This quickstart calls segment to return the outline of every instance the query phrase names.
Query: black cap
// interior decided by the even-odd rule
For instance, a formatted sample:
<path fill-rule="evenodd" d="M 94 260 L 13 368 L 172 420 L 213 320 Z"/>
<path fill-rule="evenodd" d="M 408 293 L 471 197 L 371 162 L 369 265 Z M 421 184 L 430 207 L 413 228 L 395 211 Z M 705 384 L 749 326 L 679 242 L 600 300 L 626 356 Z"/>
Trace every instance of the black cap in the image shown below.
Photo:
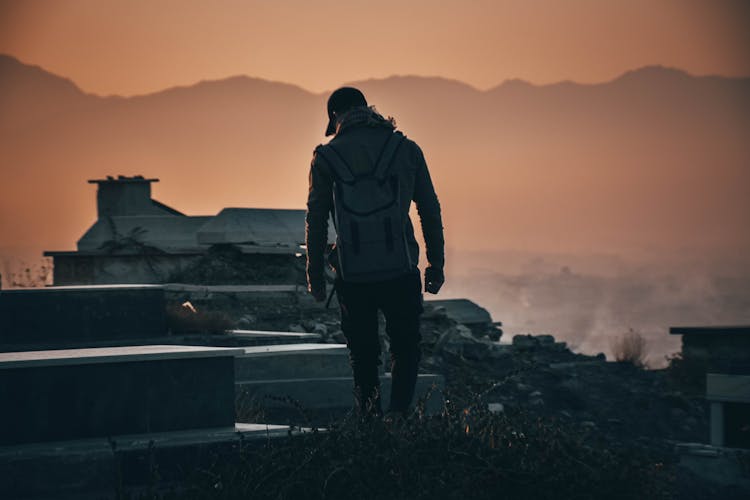
<path fill-rule="evenodd" d="M 335 134 L 336 130 L 336 125 L 334 113 L 340 114 L 354 107 L 361 106 L 367 106 L 367 102 L 362 92 L 356 88 L 350 87 L 343 87 L 334 91 L 329 98 L 327 104 L 327 109 L 329 120 L 325 133 L 326 137 Z"/>

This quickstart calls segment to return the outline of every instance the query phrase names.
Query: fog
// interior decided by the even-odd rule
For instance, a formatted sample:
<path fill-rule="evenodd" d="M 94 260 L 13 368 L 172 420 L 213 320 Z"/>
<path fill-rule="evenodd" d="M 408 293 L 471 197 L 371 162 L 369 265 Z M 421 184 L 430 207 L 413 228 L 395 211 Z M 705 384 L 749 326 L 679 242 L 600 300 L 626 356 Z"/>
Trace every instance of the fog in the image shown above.
<path fill-rule="evenodd" d="M 750 324 L 750 268 L 744 260 L 727 258 L 720 261 L 693 256 L 676 256 L 671 259 L 628 259 L 615 255 L 587 255 L 535 254 L 520 252 L 455 253 L 448 260 L 448 283 L 442 295 L 446 297 L 468 297 L 488 309 L 494 320 L 503 322 L 504 341 L 508 342 L 514 334 L 550 334 L 567 343 L 576 351 L 591 354 L 602 353 L 613 360 L 612 346 L 616 337 L 632 329 L 647 339 L 648 365 L 657 368 L 665 365 L 666 357 L 680 350 L 680 336 L 668 335 L 670 326 Z"/>

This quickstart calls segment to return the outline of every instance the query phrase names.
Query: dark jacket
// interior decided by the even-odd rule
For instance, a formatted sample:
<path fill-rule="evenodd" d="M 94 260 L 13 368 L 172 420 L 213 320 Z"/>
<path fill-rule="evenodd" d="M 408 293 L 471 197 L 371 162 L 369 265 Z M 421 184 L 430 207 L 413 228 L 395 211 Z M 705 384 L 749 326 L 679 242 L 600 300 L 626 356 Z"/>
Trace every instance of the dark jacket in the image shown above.
<path fill-rule="evenodd" d="M 444 265 L 444 239 L 440 205 L 432 183 L 423 153 L 417 144 L 406 138 L 397 151 L 394 160 L 398 166 L 402 197 L 401 206 L 404 211 L 405 231 L 414 270 L 417 270 L 419 249 L 408 213 L 412 200 L 416 203 L 426 245 L 426 255 L 430 266 L 442 269 Z M 328 230 L 328 219 L 334 208 L 333 195 L 333 178 L 326 162 L 314 154 L 309 175 L 309 190 L 306 219 L 307 274 L 308 289 L 313 290 L 322 288 L 324 281 L 325 254 Z M 353 170 L 373 168 L 386 141 L 393 132 L 393 126 L 374 126 L 370 123 L 358 123 L 338 131 L 330 143 Z"/>

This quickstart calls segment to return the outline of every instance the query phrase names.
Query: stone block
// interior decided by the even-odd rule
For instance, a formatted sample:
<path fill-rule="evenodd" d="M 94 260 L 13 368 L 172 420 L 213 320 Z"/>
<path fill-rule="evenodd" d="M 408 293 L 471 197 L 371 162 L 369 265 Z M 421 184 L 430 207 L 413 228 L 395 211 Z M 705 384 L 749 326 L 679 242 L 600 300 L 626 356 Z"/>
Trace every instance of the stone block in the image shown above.
<path fill-rule="evenodd" d="M 84 286 L 2 290 L 0 294 L 0 347 L 3 351 L 22 350 L 34 345 L 68 344 L 72 342 L 90 342 L 164 336 L 167 332 L 165 301 L 162 287 L 154 285 Z"/>
<path fill-rule="evenodd" d="M 710 403 L 710 437 L 712 445 L 745 448 L 750 448 L 750 386 L 750 376 L 713 373 L 708 373 L 706 381 L 706 398 Z"/>
<path fill-rule="evenodd" d="M 316 333 L 308 333 L 303 330 L 302 332 L 282 332 L 251 330 L 231 330 L 226 333 L 238 341 L 240 345 L 249 346 L 259 346 L 288 344 L 311 343 L 317 343 L 322 339 L 321 335 Z"/>
<path fill-rule="evenodd" d="M 164 492 L 172 488 L 179 489 L 185 485 L 186 471 L 210 470 L 218 456 L 237 453 L 238 449 L 265 446 L 270 439 L 287 439 L 292 430 L 287 426 L 248 424 L 236 424 L 223 428 L 111 436 L 111 439 L 94 438 L 46 443 L 0 446 L 0 497 L 13 499 L 32 498 L 62 499 L 99 498 L 141 498 L 150 485 Z"/>
<path fill-rule="evenodd" d="M 234 356 L 245 352 L 239 349 L 181 346 L 139 346 L 129 347 L 0 353 L 0 396 L 4 409 L 0 414 L 0 445 L 52 441 L 125 434 L 169 431 L 230 426 L 234 424 Z"/>
<path fill-rule="evenodd" d="M 352 377 L 347 345 L 335 344 L 289 344 L 248 347 L 244 349 L 244 354 L 239 356 L 235 360 L 235 378 L 236 382 L 259 380 L 341 377 Z"/>
<path fill-rule="evenodd" d="M 708 373 L 706 381 L 706 398 L 711 401 L 737 402 L 750 403 L 750 375 L 739 375 Z"/>

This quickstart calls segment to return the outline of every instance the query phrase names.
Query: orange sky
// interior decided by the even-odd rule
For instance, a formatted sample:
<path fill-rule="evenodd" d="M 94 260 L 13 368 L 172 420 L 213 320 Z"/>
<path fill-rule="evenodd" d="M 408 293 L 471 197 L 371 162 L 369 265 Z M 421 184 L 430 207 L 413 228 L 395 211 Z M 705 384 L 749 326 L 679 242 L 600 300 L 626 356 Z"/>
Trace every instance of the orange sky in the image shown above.
<path fill-rule="evenodd" d="M 348 1 L 268 0 L 250 1 L 132 0 L 124 1 L 96 0 L 16 1 L 0 0 L 0 51 L 72 79 L 86 91 L 102 94 L 138 95 L 171 86 L 241 74 L 294 83 L 313 91 L 325 91 L 348 81 L 399 74 L 435 75 L 458 79 L 480 88 L 489 88 L 510 77 L 542 84 L 567 79 L 583 82 L 605 81 L 635 67 L 656 64 L 678 67 L 695 74 L 750 75 L 750 2 L 718 0 L 414 0 Z"/>

